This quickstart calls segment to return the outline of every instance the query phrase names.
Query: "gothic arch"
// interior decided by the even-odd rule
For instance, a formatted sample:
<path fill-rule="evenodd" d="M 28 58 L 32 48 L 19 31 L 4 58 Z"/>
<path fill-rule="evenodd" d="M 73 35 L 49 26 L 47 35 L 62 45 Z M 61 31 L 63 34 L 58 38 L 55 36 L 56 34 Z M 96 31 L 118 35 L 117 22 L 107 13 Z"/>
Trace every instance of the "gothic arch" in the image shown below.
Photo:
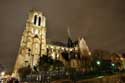
<path fill-rule="evenodd" d="M 38 22 L 38 26 L 42 25 L 41 24 L 41 17 L 39 17 Z"/>
<path fill-rule="evenodd" d="M 34 23 L 36 26 L 37 20 L 37 15 L 34 15 Z"/>

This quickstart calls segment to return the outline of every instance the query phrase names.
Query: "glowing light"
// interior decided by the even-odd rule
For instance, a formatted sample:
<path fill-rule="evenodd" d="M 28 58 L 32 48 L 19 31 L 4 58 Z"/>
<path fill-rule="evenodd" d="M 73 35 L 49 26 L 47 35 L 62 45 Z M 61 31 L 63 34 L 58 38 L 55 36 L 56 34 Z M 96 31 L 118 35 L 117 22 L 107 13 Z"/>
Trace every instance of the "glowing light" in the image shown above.
<path fill-rule="evenodd" d="M 70 50 L 71 51 L 73 51 L 72 47 Z"/>
<path fill-rule="evenodd" d="M 62 49 L 63 50 L 64 50 L 63 46 Z"/>
<path fill-rule="evenodd" d="M 55 59 L 55 53 L 54 52 L 51 54 L 53 59 Z"/>
<path fill-rule="evenodd" d="M 105 76 L 98 76 L 100 77 L 96 77 L 99 78 L 103 78 Z"/>
<path fill-rule="evenodd" d="M 111 64 L 114 68 L 115 64 L 114 63 Z"/>
<path fill-rule="evenodd" d="M 4 76 L 5 74 L 4 70 L 2 73 L 1 71 L 1 76 Z"/>
<path fill-rule="evenodd" d="M 99 61 L 97 61 L 96 64 L 99 65 L 102 63 Z"/>

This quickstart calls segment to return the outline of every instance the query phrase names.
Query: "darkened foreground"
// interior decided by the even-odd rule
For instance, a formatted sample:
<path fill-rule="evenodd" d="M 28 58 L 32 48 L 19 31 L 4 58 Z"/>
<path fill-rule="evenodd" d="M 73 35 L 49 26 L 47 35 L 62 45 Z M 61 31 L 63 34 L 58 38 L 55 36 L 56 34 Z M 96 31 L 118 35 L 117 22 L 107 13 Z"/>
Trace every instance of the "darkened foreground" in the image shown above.
<path fill-rule="evenodd" d="M 86 64 L 87 67 L 91 67 L 88 69 L 90 69 L 89 71 L 85 71 L 84 68 L 73 68 L 64 66 L 64 65 L 61 61 L 57 60 L 53 60 L 52 58 L 47 56 L 42 56 L 44 57 L 40 57 L 39 61 L 37 66 L 34 66 L 32 69 L 30 66 L 24 67 L 18 70 L 20 78 L 21 81 L 23 82 L 40 83 L 48 83 L 59 81 L 66 81 L 62 83 L 67 83 L 72 82 L 70 83 L 84 82 L 82 81 L 89 83 L 89 81 L 100 81 L 94 83 L 111 83 L 106 81 L 109 81 L 109 79 L 113 81 L 118 81 L 116 83 L 118 83 L 121 78 L 121 73 L 122 75 L 125 71 L 125 70 L 120 70 L 120 64 L 111 62 L 111 61 L 100 59 L 92 59 L 94 60 L 90 61 L 91 65 Z M 68 81 L 70 82 L 65 82 Z M 122 78 L 124 78 L 123 76 Z M 60 82 L 56 82 L 58 83 Z"/>
<path fill-rule="evenodd" d="M 79 81 L 76 83 L 125 83 L 125 74 L 116 74 L 116 75 L 102 76 L 97 77 L 95 78 L 84 80 Z"/>
<path fill-rule="evenodd" d="M 117 74 L 117 75 L 103 76 L 101 76 L 89 79 L 83 80 L 81 80 L 74 82 L 70 80 L 61 80 L 51 82 L 53 83 L 125 83 L 125 75 L 123 74 Z"/>
<path fill-rule="evenodd" d="M 123 72 L 107 72 L 109 73 L 105 72 L 102 72 L 98 71 L 94 72 L 84 73 L 77 72 L 75 71 L 74 73 L 74 70 L 72 70 L 68 72 L 58 72 L 60 71 L 56 72 L 57 71 L 49 72 L 41 72 L 41 74 L 34 74 L 28 75 L 24 80 L 23 78 L 22 82 L 39 83 L 125 83 L 125 72 L 121 71 Z"/>
<path fill-rule="evenodd" d="M 51 82 L 52 83 L 125 83 L 125 74 L 116 74 L 116 75 L 102 76 L 94 77 L 96 78 L 87 79 L 76 81 L 75 82 L 70 80 L 64 79 L 66 80 L 59 80 Z"/>
<path fill-rule="evenodd" d="M 48 79 L 46 79 L 42 81 L 33 81 L 33 80 L 28 82 L 27 80 L 27 83 L 125 83 L 125 74 L 120 73 L 118 74 L 110 75 L 106 75 L 102 76 L 104 75 L 100 76 L 102 75 L 96 77 L 92 77 L 90 78 L 77 80 L 73 79 L 66 78 L 55 80 L 51 80 L 51 81 Z M 79 76 L 75 77 L 78 78 L 79 78 Z M 22 83 L 24 83 L 23 81 Z"/>
<path fill-rule="evenodd" d="M 79 83 L 125 83 L 125 76 L 123 75 L 114 75 L 110 76 L 107 76 L 103 77 L 103 75 L 101 78 L 101 76 L 97 78 L 90 79 L 81 81 L 76 82 Z"/>
<path fill-rule="evenodd" d="M 85 79 L 78 80 L 74 80 L 72 79 L 66 78 L 55 80 L 51 80 L 51 81 L 48 79 L 42 80 L 44 81 L 37 81 L 39 80 L 36 81 L 34 80 L 30 81 L 32 80 L 28 81 L 22 81 L 24 82 L 20 81 L 20 82 L 17 80 L 13 78 L 11 79 L 9 79 L 5 81 L 6 80 L 0 81 L 3 83 L 125 83 L 125 73 L 116 73 L 118 74 L 110 75 L 105 75 L 93 77 Z M 79 76 L 76 77 L 79 78 Z"/>

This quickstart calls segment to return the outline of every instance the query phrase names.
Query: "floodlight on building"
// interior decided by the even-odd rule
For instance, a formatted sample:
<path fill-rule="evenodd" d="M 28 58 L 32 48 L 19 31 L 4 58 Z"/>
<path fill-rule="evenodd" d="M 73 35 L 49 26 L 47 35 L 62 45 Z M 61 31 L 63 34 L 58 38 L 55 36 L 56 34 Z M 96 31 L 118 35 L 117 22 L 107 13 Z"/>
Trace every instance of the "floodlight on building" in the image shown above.
<path fill-rule="evenodd" d="M 38 30 L 35 30 L 34 34 L 38 34 Z"/>

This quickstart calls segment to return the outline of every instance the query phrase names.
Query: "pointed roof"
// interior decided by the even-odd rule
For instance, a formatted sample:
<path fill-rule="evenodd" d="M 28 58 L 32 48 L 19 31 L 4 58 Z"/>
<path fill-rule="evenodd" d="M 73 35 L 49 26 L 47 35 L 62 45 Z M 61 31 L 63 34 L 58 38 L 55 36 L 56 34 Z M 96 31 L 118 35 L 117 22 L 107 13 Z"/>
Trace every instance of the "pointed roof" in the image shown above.
<path fill-rule="evenodd" d="M 81 37 L 79 41 L 79 46 L 81 53 L 87 55 L 85 54 L 90 55 L 91 55 L 91 53 L 89 49 L 87 44 L 86 43 L 85 39 L 82 37 Z"/>

